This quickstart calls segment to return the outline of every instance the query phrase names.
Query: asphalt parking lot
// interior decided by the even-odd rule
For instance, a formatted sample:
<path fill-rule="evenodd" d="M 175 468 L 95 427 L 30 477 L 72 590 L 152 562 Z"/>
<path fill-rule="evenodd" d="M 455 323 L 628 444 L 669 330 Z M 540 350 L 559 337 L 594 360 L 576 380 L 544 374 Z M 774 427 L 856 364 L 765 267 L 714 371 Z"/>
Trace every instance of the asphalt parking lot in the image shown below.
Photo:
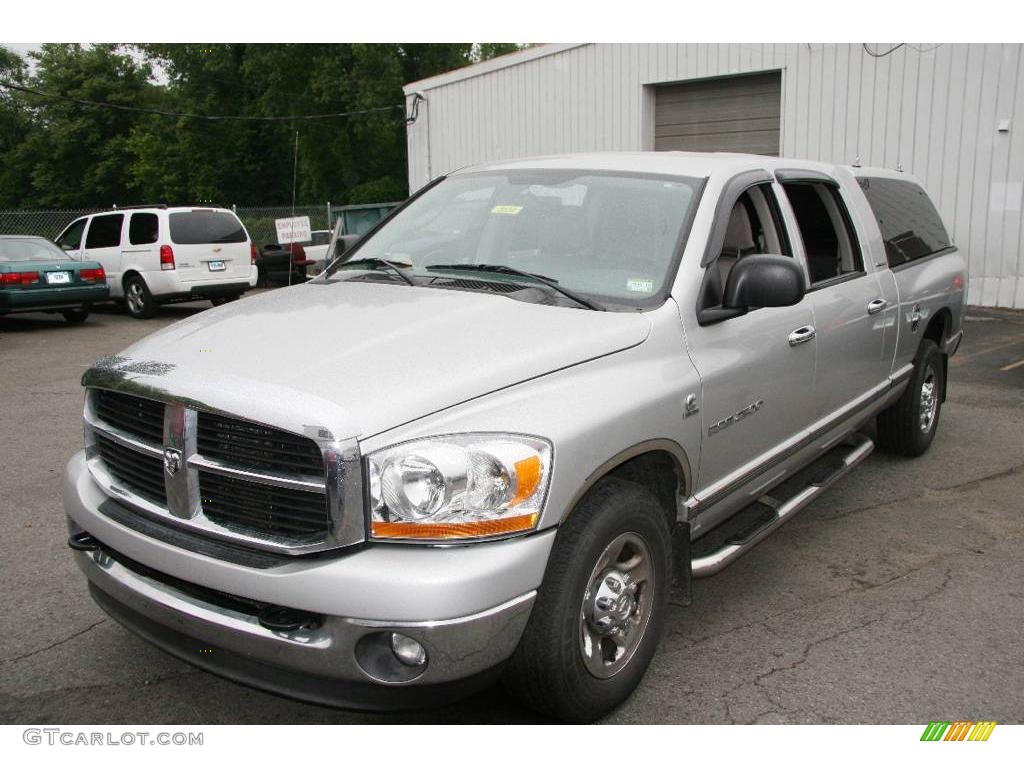
<path fill-rule="evenodd" d="M 626 723 L 923 723 L 939 718 L 1024 723 L 1024 363 L 1024 313 L 971 309 L 964 344 L 951 364 L 949 393 L 936 440 L 927 456 L 913 461 L 876 453 L 812 506 L 719 576 L 695 583 L 691 607 L 672 607 L 667 634 L 641 687 L 607 722 Z M 0 519 L 4 532 L 0 576 L 5 600 L 0 619 L 0 723 L 476 723 L 537 721 L 494 689 L 443 709 L 383 716 L 310 706 L 239 686 L 181 663 L 122 629 L 93 604 L 66 548 L 60 485 L 63 464 L 81 445 L 79 376 L 89 363 L 208 305 L 169 306 L 154 320 L 137 321 L 112 309 L 97 312 L 82 326 L 70 327 L 57 315 L 0 316 L 0 458 Z"/>

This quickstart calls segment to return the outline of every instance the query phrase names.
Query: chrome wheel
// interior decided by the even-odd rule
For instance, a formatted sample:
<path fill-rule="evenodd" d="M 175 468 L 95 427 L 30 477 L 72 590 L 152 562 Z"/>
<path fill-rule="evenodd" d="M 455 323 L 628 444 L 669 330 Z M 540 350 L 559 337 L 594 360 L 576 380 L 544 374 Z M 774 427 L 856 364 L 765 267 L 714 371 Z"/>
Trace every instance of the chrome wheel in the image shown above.
<path fill-rule="evenodd" d="M 929 366 L 925 373 L 924 380 L 922 384 L 920 397 L 919 425 L 922 432 L 929 433 L 934 423 L 938 406 L 937 379 L 934 369 Z"/>
<path fill-rule="evenodd" d="M 645 541 L 638 534 L 626 533 L 618 536 L 605 548 L 593 569 L 583 598 L 579 620 L 580 647 L 587 670 L 597 678 L 610 678 L 627 665 L 642 640 L 649 621 L 655 592 L 654 574 L 651 564 L 651 553 Z"/>
<path fill-rule="evenodd" d="M 134 314 L 138 314 L 142 312 L 145 306 L 145 298 L 142 286 L 137 282 L 132 281 L 126 288 L 125 299 L 130 311 Z"/>

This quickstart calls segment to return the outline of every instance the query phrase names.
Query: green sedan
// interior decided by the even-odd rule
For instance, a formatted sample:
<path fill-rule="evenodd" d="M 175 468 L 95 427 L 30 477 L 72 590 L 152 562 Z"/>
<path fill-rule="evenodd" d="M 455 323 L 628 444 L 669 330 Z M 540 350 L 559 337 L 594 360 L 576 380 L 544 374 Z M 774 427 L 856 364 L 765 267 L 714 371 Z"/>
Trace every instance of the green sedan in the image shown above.
<path fill-rule="evenodd" d="M 42 237 L 13 235 L 0 237 L 0 315 L 17 312 L 60 311 L 69 323 L 82 323 L 88 316 L 91 303 L 108 300 L 109 289 L 103 267 L 98 262 L 69 260 L 66 254 L 53 243 Z"/>

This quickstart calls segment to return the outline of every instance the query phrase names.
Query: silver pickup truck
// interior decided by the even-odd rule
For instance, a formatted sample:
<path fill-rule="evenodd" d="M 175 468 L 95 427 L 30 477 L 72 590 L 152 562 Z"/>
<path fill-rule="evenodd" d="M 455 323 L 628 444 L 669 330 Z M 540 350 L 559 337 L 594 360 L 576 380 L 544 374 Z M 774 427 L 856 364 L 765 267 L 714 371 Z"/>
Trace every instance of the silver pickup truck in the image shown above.
<path fill-rule="evenodd" d="M 625 699 L 643 677 L 663 632 L 668 594 L 723 568 L 812 501 L 871 452 L 874 443 L 857 430 L 874 418 L 881 447 L 909 457 L 924 453 L 935 435 L 946 390 L 947 362 L 961 341 L 966 266 L 921 185 L 904 173 L 740 154 L 582 154 L 463 169 L 424 188 L 311 282 L 197 314 L 97 363 L 85 373 L 85 448 L 67 464 L 64 495 L 72 548 L 96 602 L 119 622 L 170 653 L 240 682 L 318 703 L 376 709 L 430 705 L 502 680 L 508 691 L 539 711 L 569 721 L 596 720 Z"/>

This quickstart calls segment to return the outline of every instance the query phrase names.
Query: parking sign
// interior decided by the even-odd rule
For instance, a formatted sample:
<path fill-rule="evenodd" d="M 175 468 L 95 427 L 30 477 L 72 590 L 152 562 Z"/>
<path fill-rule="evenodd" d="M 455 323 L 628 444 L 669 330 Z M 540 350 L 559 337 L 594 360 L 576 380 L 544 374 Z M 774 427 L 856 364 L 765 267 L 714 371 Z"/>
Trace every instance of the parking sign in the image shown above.
<path fill-rule="evenodd" d="M 309 216 L 298 216 L 288 218 L 276 219 L 275 224 L 278 243 L 283 244 L 309 242 L 311 239 L 311 228 Z"/>

